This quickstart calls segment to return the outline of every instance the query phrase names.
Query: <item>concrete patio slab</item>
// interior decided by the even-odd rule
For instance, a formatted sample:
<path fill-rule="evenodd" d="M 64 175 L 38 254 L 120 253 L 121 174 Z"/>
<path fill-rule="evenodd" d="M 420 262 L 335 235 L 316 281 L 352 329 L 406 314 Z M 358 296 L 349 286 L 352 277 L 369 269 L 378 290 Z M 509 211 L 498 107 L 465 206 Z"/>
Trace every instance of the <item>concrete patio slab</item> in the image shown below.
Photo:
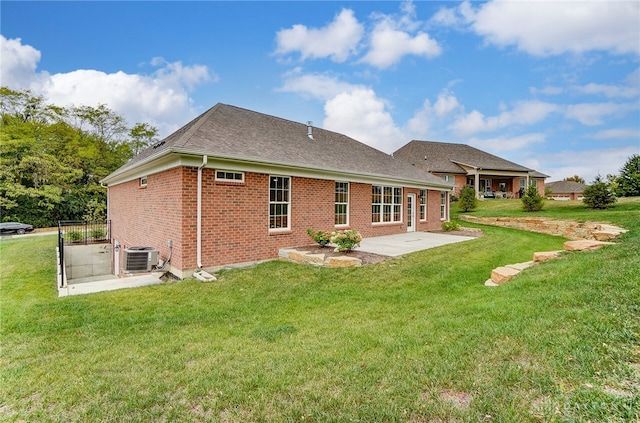
<path fill-rule="evenodd" d="M 406 233 L 367 238 L 362 239 L 358 250 L 366 252 L 388 256 L 395 257 L 414 252 L 450 244 L 476 239 L 476 237 L 452 235 L 439 233 L 421 232 L 408 232 Z"/>

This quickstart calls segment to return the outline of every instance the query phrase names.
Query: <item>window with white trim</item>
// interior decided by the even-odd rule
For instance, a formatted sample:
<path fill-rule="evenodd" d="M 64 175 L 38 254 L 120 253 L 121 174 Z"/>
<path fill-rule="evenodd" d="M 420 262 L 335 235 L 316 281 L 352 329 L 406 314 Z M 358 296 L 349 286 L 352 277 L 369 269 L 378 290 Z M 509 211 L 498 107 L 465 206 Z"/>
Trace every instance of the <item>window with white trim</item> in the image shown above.
<path fill-rule="evenodd" d="M 419 216 L 420 220 L 425 221 L 427 220 L 427 190 L 423 189 L 421 189 L 419 193 Z"/>
<path fill-rule="evenodd" d="M 402 221 L 402 188 L 386 186 L 372 186 L 372 223 L 394 223 Z"/>
<path fill-rule="evenodd" d="M 147 176 L 142 176 L 144 177 L 140 177 L 139 182 L 139 188 L 140 186 L 142 188 L 147 187 L 147 181 L 148 183 Z"/>
<path fill-rule="evenodd" d="M 244 172 L 236 172 L 221 170 L 217 170 L 215 174 L 215 181 L 240 182 L 244 182 Z"/>
<path fill-rule="evenodd" d="M 349 224 L 349 217 L 348 213 L 349 207 L 349 182 L 335 182 L 335 226 L 344 226 Z"/>
<path fill-rule="evenodd" d="M 446 220 L 447 216 L 447 207 L 448 193 L 444 191 L 441 191 L 440 216 L 441 220 Z"/>
<path fill-rule="evenodd" d="M 270 176 L 269 224 L 269 230 L 283 230 L 290 229 L 290 178 L 281 176 Z"/>
<path fill-rule="evenodd" d="M 455 176 L 450 174 L 442 174 L 444 175 L 440 175 L 440 178 L 447 182 L 454 183 Z"/>

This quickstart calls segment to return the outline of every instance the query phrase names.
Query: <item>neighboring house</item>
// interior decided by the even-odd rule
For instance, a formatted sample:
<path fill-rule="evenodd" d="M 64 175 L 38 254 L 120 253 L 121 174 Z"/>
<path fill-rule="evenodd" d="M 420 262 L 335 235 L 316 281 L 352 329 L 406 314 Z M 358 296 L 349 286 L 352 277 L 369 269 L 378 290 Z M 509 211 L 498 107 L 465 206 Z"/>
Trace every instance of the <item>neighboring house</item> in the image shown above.
<path fill-rule="evenodd" d="M 163 259 L 172 258 L 166 268 L 181 279 L 199 268 L 213 270 L 226 265 L 251 263 L 276 258 L 280 248 L 312 244 L 313 240 L 306 234 L 307 227 L 316 230 L 356 229 L 365 237 L 439 229 L 442 222 L 449 219 L 449 195 L 451 184 L 406 162 L 379 151 L 344 135 L 287 120 L 224 104 L 217 104 L 171 135 L 141 153 L 102 181 L 108 188 L 108 216 L 111 221 L 112 239 L 115 245 L 114 269 L 125 272 L 122 251 L 133 247 L 153 247 Z"/>
<path fill-rule="evenodd" d="M 519 198 L 519 193 L 532 183 L 536 185 L 540 195 L 544 195 L 545 191 L 544 179 L 549 176 L 534 170 L 509 161 L 464 144 L 413 140 L 393 153 L 394 157 L 404 160 L 438 176 L 454 185 L 454 192 L 457 196 L 465 185 L 475 187 L 477 198 Z"/>
<path fill-rule="evenodd" d="M 556 181 L 546 183 L 546 188 L 549 193 L 546 197 L 556 200 L 577 200 L 581 201 L 583 198 L 583 192 L 587 185 L 573 181 Z"/>

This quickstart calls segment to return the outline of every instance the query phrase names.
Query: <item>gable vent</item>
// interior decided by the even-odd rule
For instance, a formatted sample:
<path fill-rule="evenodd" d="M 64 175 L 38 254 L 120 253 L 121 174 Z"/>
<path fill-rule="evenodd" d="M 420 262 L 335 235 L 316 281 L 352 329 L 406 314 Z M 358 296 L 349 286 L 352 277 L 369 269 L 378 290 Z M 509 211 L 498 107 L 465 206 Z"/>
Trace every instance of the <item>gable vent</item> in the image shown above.
<path fill-rule="evenodd" d="M 146 272 L 151 271 L 153 267 L 158 265 L 158 251 L 150 247 L 131 247 L 124 250 L 124 255 L 125 271 L 130 272 Z"/>

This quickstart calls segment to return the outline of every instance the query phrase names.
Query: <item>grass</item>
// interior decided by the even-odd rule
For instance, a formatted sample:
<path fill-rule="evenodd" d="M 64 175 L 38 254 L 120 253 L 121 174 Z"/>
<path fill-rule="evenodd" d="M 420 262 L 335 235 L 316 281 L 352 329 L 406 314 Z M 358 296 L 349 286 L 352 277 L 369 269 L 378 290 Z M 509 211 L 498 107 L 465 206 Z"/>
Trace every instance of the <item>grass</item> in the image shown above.
<path fill-rule="evenodd" d="M 1 240 L 1 340 L 0 421 L 75 421 L 366 422 L 525 422 L 640 421 L 640 199 L 633 199 L 605 212 L 588 211 L 576 203 L 548 202 L 540 215 L 583 220 L 604 220 L 630 229 L 620 244 L 591 252 L 571 253 L 525 271 L 513 281 L 496 289 L 482 286 L 495 266 L 529 260 L 533 251 L 561 249 L 563 238 L 484 226 L 485 236 L 468 242 L 428 250 L 360 268 L 340 269 L 318 268 L 274 261 L 251 268 L 221 272 L 216 283 L 189 281 L 75 297 L 55 298 L 55 236 Z M 476 215 L 519 215 L 519 201 L 483 201 Z"/>

